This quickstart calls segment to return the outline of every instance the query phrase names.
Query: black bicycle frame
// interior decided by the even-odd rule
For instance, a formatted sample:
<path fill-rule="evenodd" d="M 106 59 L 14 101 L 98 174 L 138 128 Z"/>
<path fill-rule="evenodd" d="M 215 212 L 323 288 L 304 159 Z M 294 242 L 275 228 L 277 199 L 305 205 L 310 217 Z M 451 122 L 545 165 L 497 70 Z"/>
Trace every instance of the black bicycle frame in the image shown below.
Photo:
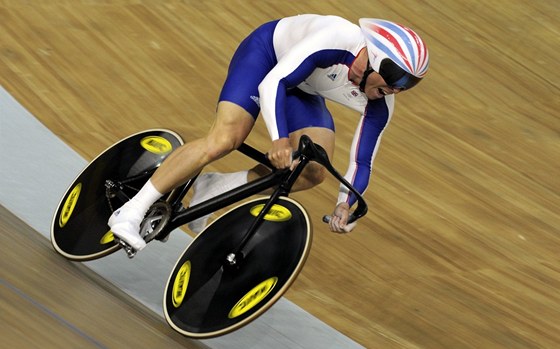
<path fill-rule="evenodd" d="M 244 143 L 237 150 L 269 168 L 273 171 L 267 175 L 243 185 L 177 213 L 172 216 L 169 222 L 159 235 L 166 236 L 173 230 L 189 222 L 242 200 L 270 188 L 277 187 L 268 203 L 263 209 L 248 233 L 248 237 L 256 230 L 258 222 L 268 211 L 277 200 L 279 196 L 288 196 L 294 183 L 309 161 L 315 161 L 322 165 L 355 195 L 358 203 L 357 207 L 350 217 L 349 223 L 361 217 L 367 213 L 367 205 L 361 195 L 332 166 L 324 149 L 313 143 L 308 136 L 302 136 L 298 149 L 294 158 L 298 158 L 300 162 L 293 171 L 288 169 L 280 170 L 275 170 L 267 158 L 265 154 Z M 180 194 L 172 200 L 180 202 L 189 189 L 181 188 Z M 183 186 L 185 187 L 192 186 L 193 179 Z"/>

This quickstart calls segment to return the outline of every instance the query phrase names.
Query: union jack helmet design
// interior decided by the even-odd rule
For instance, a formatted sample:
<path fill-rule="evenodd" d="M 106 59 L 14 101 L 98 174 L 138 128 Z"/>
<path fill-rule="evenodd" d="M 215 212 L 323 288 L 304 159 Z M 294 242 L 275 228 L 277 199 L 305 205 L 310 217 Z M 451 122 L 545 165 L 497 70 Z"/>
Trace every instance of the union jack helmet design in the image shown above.
<path fill-rule="evenodd" d="M 389 85 L 397 87 L 410 88 L 415 85 L 426 75 L 429 64 L 429 54 L 427 46 L 420 36 L 411 29 L 402 25 L 386 20 L 370 18 L 363 18 L 359 20 L 359 24 L 366 39 L 369 61 L 372 69 L 381 74 Z"/>

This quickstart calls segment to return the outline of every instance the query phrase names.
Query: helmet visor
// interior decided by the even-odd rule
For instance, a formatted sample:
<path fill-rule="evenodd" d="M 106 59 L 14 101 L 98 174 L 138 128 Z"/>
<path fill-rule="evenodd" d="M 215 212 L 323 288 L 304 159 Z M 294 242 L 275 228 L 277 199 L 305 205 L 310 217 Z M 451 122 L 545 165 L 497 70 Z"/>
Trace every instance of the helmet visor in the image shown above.
<path fill-rule="evenodd" d="M 411 88 L 418 84 L 422 78 L 417 77 L 405 71 L 391 60 L 386 58 L 381 62 L 379 72 L 381 76 L 385 81 L 390 88 L 397 89 L 406 90 Z"/>

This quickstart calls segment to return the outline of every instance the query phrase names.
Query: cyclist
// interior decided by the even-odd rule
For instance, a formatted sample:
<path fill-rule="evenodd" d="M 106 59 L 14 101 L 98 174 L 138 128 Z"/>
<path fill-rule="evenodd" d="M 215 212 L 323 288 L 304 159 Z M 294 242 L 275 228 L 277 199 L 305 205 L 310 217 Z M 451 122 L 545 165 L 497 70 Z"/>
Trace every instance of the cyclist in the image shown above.
<path fill-rule="evenodd" d="M 140 223 L 149 207 L 165 193 L 184 183 L 209 163 L 222 157 L 234 150 L 245 140 L 253 127 L 257 116 L 261 113 L 272 141 L 268 156 L 273 165 L 279 169 L 291 166 L 291 155 L 301 135 L 306 134 L 325 149 L 329 157 L 333 157 L 335 138 L 333 118 L 326 106 L 325 99 L 339 103 L 360 113 L 350 152 L 350 164 L 345 176 L 358 191 L 365 192 L 369 182 L 374 158 L 378 150 L 381 136 L 393 113 L 395 95 L 413 87 L 425 76 L 429 63 L 429 53 L 424 41 L 411 29 L 396 23 L 382 19 L 362 18 L 357 25 L 340 17 L 306 14 L 281 19 L 263 24 L 242 41 L 231 60 L 228 74 L 219 98 L 215 120 L 206 136 L 183 145 L 169 156 L 137 195 L 113 213 L 108 223 L 114 234 L 139 251 L 146 245 L 138 232 Z M 206 174 L 199 177 L 191 205 L 244 183 L 262 174 L 262 168 L 258 166 L 250 170 L 227 174 Z M 329 227 L 333 232 L 346 232 L 350 208 L 356 199 L 341 187 Z M 322 182 L 326 174 L 320 165 L 311 162 L 294 186 L 294 190 L 305 190 Z"/>

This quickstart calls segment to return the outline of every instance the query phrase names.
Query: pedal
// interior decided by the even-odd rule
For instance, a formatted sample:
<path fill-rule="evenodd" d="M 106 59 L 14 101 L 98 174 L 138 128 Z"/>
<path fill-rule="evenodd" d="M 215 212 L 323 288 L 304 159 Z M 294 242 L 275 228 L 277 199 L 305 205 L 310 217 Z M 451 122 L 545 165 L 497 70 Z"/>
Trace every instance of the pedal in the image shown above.
<path fill-rule="evenodd" d="M 124 241 L 119 239 L 116 240 L 118 240 L 118 244 L 126 253 L 129 259 L 131 259 L 136 255 L 137 251 L 131 246 Z"/>

